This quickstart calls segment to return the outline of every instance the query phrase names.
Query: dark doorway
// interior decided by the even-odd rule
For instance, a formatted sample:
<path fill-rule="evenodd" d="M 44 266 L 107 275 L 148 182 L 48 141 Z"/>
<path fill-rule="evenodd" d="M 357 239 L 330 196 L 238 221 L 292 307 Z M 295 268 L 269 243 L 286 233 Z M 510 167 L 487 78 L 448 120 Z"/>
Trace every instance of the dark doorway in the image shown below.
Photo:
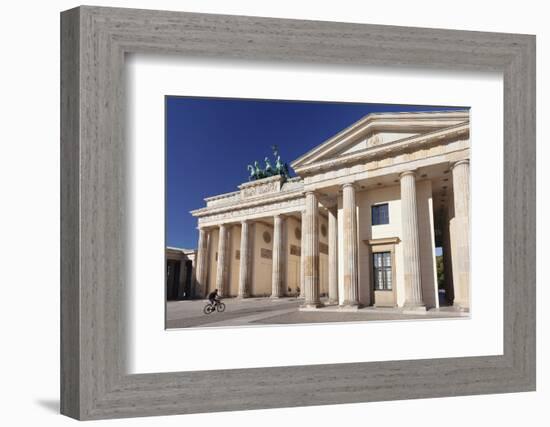
<path fill-rule="evenodd" d="M 444 253 L 444 248 L 440 246 L 436 246 L 436 266 L 437 282 L 439 305 L 440 307 L 449 305 L 448 297 L 449 299 L 448 290 L 448 273 L 447 268 L 445 265 L 445 260 L 448 254 Z"/>
<path fill-rule="evenodd" d="M 188 260 L 186 261 L 185 262 L 185 269 L 184 288 L 182 298 L 189 299 L 193 298 L 192 283 L 192 261 Z"/>
<path fill-rule="evenodd" d="M 439 307 L 449 306 L 453 304 L 454 295 L 453 284 L 452 263 L 451 261 L 452 257 L 450 239 L 450 221 L 453 215 L 453 206 L 452 183 L 446 175 L 449 171 L 443 172 L 443 176 L 432 181 L 434 208 L 435 261 L 437 275 Z"/>
<path fill-rule="evenodd" d="M 167 260 L 166 286 L 166 296 L 167 300 L 178 300 L 179 298 L 178 292 L 180 287 L 179 285 L 179 281 L 181 265 L 181 261 L 171 260 Z"/>

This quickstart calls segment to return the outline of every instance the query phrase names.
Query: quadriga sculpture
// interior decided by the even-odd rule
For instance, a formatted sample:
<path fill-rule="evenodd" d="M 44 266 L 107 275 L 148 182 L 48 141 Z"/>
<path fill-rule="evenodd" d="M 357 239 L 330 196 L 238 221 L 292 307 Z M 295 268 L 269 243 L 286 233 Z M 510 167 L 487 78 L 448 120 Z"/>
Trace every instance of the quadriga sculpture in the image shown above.
<path fill-rule="evenodd" d="M 267 155 L 264 159 L 265 165 L 265 169 L 261 169 L 258 161 L 254 161 L 253 165 L 249 164 L 246 166 L 249 172 L 248 181 L 256 180 L 278 175 L 282 176 L 285 180 L 290 178 L 290 174 L 288 165 L 281 160 L 277 146 L 274 145 L 271 147 L 273 152 L 273 156 L 275 160 L 275 167 L 273 167 Z"/>

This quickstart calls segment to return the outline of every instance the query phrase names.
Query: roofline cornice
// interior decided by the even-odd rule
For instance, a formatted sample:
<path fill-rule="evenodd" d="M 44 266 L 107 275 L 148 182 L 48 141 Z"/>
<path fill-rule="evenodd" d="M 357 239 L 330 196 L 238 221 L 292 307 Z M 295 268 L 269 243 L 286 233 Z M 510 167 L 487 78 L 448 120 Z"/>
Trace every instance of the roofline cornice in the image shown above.
<path fill-rule="evenodd" d="M 295 198 L 303 197 L 304 192 L 302 188 L 298 190 L 284 193 L 277 196 L 273 196 L 273 193 L 266 194 L 265 197 L 256 197 L 251 201 L 232 204 L 215 207 L 204 207 L 190 211 L 190 214 L 195 217 L 202 217 L 215 214 L 222 213 L 234 210 L 253 207 L 265 204 L 269 204 Z"/>
<path fill-rule="evenodd" d="M 237 195 L 241 192 L 239 190 L 231 192 L 220 194 L 219 195 L 209 196 L 203 199 L 206 202 L 214 201 L 226 198 L 229 198 Z"/>

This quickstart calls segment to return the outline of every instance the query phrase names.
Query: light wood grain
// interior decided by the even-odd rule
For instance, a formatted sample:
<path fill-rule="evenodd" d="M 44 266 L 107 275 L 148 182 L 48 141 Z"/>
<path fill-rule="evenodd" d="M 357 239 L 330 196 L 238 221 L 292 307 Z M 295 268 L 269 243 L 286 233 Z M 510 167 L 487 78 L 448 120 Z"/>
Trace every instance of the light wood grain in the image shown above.
<path fill-rule="evenodd" d="M 535 390 L 535 36 L 248 17 L 92 7 L 82 7 L 62 13 L 61 176 L 61 254 L 61 406 L 63 414 L 79 419 L 95 419 L 298 406 Z M 126 176 L 124 53 L 176 54 L 191 57 L 233 58 L 286 61 L 296 64 L 316 63 L 350 67 L 381 65 L 458 70 L 479 70 L 502 71 L 504 78 L 504 355 L 497 356 L 248 369 L 132 375 L 126 374 L 126 333 L 125 314 L 128 277 L 126 252 L 128 248 Z"/>

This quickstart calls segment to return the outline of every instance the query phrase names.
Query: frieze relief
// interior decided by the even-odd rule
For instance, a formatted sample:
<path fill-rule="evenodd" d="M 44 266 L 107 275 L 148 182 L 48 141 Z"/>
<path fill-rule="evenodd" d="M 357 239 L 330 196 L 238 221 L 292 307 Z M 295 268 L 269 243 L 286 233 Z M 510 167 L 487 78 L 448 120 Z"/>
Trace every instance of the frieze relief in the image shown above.
<path fill-rule="evenodd" d="M 281 211 L 290 208 L 296 208 L 296 210 L 300 210 L 299 208 L 303 206 L 304 202 L 304 198 L 302 197 L 297 198 L 274 203 L 267 204 L 241 209 L 236 208 L 235 210 L 228 211 L 221 213 L 206 216 L 199 218 L 199 225 L 205 224 L 221 220 L 232 220 L 237 217 L 256 216 L 254 215 L 266 213 L 266 216 L 274 211 Z"/>
<path fill-rule="evenodd" d="M 267 248 L 261 248 L 260 253 L 261 258 L 270 259 L 272 259 L 272 250 Z"/>
<path fill-rule="evenodd" d="M 336 160 L 329 162 L 323 166 L 323 171 L 305 177 L 305 183 L 310 184 L 320 182 L 325 180 L 362 172 L 371 171 L 382 168 L 428 158 L 441 155 L 449 155 L 455 151 L 459 151 L 469 147 L 469 140 L 458 140 L 442 145 L 437 145 L 419 149 L 415 151 L 407 152 L 399 152 L 393 155 L 386 155 L 386 157 L 378 158 L 351 166 L 344 166 Z"/>
<path fill-rule="evenodd" d="M 383 141 L 383 140 L 380 134 L 378 133 L 367 138 L 366 144 L 367 148 L 377 145 L 381 144 Z"/>
<path fill-rule="evenodd" d="M 279 180 L 274 182 L 269 182 L 264 184 L 248 187 L 242 188 L 241 193 L 243 198 L 247 198 L 255 196 L 269 193 L 278 192 L 280 188 L 280 184 Z"/>

